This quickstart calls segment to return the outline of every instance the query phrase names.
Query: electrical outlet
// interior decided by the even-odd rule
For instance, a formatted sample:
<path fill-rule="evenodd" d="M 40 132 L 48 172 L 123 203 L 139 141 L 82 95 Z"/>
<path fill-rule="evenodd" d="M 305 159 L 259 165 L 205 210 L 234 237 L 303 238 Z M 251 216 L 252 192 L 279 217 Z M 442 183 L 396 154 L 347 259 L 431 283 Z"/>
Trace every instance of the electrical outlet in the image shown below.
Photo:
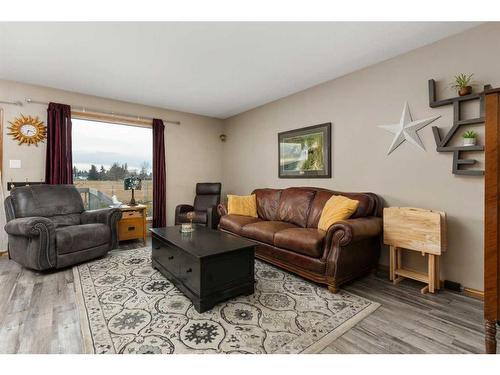
<path fill-rule="evenodd" d="M 21 167 L 21 160 L 9 160 L 9 168 L 14 169 L 20 169 Z"/>

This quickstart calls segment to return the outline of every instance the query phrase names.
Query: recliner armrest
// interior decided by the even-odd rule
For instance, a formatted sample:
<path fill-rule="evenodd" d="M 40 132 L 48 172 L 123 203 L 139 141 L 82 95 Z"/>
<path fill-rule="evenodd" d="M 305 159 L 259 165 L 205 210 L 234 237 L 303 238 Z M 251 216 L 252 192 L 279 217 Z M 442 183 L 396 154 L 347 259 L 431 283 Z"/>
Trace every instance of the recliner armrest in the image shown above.
<path fill-rule="evenodd" d="M 176 206 L 176 213 L 184 213 L 192 211 L 194 211 L 194 207 L 191 205 L 185 204 L 181 204 Z"/>
<path fill-rule="evenodd" d="M 104 209 L 89 210 L 82 212 L 81 217 L 81 223 L 84 224 L 96 223 L 100 223 L 108 225 L 112 225 L 114 221 L 118 222 L 122 215 L 121 211 L 117 208 L 102 208 Z"/>
<path fill-rule="evenodd" d="M 56 226 L 52 221 L 44 217 L 27 217 L 25 218 L 18 218 L 10 220 L 5 226 L 5 230 L 9 235 L 9 246 L 8 248 L 11 259 L 15 260 L 29 268 L 37 270 L 43 270 L 56 267 L 56 257 L 55 240 Z M 15 246 L 12 245 L 10 236 L 22 237 L 24 241 L 20 241 L 14 242 Z"/>
<path fill-rule="evenodd" d="M 184 204 L 179 204 L 181 205 L 177 205 L 175 211 L 175 218 L 174 216 L 175 221 L 175 225 L 177 225 L 181 224 L 181 220 L 180 222 L 179 217 L 180 214 L 192 211 L 194 211 L 194 207 L 192 205 Z"/>
<path fill-rule="evenodd" d="M 24 218 L 17 218 L 10 221 L 4 227 L 6 232 L 11 235 L 23 236 L 28 237 L 37 237 L 44 233 L 50 236 L 55 230 L 55 226 L 53 222 L 47 218 L 43 217 L 28 217 Z"/>
<path fill-rule="evenodd" d="M 90 210 L 82 212 L 81 217 L 81 224 L 101 223 L 106 225 L 110 227 L 111 233 L 111 240 L 110 238 L 111 249 L 115 249 L 118 245 L 118 234 L 117 225 L 118 221 L 122 218 L 122 213 L 120 209 L 116 208 L 104 208 L 102 209 Z"/>
<path fill-rule="evenodd" d="M 217 208 L 217 206 L 207 207 L 207 227 L 213 229 L 217 229 L 219 222 L 220 217 Z"/>

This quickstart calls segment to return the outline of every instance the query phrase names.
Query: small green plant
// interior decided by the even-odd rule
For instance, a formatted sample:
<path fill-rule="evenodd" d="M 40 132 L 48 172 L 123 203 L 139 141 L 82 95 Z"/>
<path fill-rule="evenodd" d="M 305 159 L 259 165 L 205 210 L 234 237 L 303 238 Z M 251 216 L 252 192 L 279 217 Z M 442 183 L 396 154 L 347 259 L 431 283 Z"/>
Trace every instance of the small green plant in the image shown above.
<path fill-rule="evenodd" d="M 475 138 L 477 137 L 477 133 L 475 131 L 469 130 L 471 131 L 465 131 L 467 132 L 463 133 L 462 137 L 465 138 Z"/>
<path fill-rule="evenodd" d="M 473 74 L 468 75 L 464 73 L 460 73 L 462 74 L 459 74 L 454 77 L 454 81 L 450 84 L 452 89 L 458 90 L 462 89 L 468 86 L 472 86 L 472 80 Z"/>

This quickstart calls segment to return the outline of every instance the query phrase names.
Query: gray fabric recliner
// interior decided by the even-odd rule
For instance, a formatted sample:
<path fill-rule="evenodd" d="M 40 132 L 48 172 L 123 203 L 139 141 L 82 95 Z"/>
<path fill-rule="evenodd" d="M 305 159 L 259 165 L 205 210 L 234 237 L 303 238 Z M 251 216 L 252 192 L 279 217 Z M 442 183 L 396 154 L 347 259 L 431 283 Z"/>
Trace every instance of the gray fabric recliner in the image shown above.
<path fill-rule="evenodd" d="M 58 269 L 93 259 L 104 255 L 109 251 L 117 247 L 118 240 L 117 233 L 117 223 L 121 216 L 121 210 L 114 208 L 107 208 L 95 210 L 85 211 L 82 199 L 76 187 L 72 185 L 34 185 L 15 188 L 5 200 L 5 207 L 7 219 L 5 230 L 8 234 L 8 248 L 10 258 L 28 268 L 38 270 Z"/>

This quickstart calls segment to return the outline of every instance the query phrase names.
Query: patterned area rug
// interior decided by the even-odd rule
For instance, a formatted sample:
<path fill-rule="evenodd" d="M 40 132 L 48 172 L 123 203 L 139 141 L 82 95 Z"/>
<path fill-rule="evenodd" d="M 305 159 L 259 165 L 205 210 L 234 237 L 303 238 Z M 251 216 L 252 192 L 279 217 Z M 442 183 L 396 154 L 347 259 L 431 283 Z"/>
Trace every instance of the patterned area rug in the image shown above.
<path fill-rule="evenodd" d="M 217 305 L 210 311 L 199 314 L 187 298 L 157 271 L 152 268 L 150 247 L 131 250 L 114 250 L 105 258 L 78 266 L 73 268 L 77 290 L 77 299 L 86 351 L 90 353 L 246 353 L 317 353 L 377 308 L 379 304 L 343 291 L 333 295 L 324 287 L 311 283 L 287 272 L 256 260 L 256 292 L 250 296 L 242 296 Z"/>

